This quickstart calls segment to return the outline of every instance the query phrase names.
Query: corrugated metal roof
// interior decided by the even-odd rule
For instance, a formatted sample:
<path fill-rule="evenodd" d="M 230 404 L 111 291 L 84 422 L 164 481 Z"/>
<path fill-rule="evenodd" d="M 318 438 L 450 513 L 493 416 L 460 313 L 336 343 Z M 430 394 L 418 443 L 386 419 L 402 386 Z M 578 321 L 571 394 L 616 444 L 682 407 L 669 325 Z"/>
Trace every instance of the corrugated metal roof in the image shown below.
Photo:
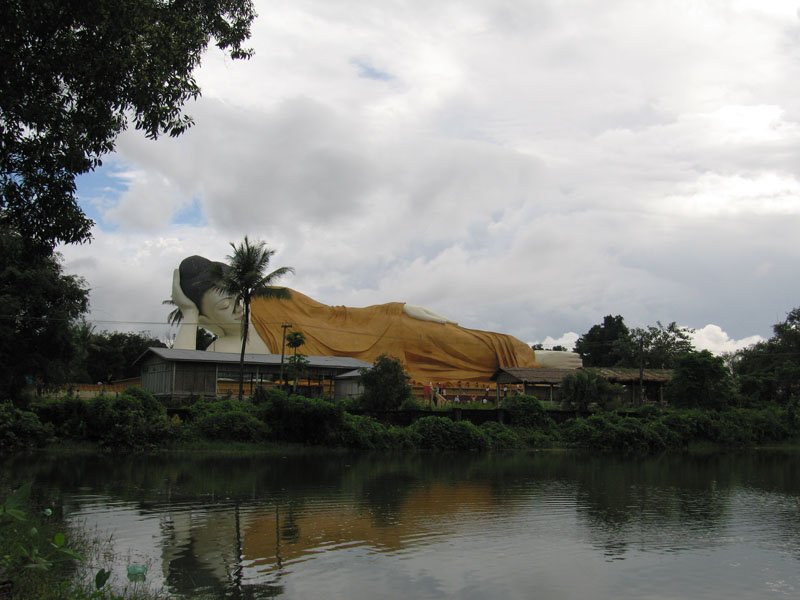
<path fill-rule="evenodd" d="M 336 376 L 337 381 L 338 380 L 353 379 L 361 377 L 361 372 L 359 368 L 355 370 L 349 371 Z"/>
<path fill-rule="evenodd" d="M 576 369 L 531 368 L 504 367 L 499 369 L 492 377 L 493 381 L 500 379 L 500 383 L 520 383 L 524 382 L 535 383 L 560 384 L 564 376 L 570 373 L 574 373 Z M 509 377 L 502 377 L 504 373 Z"/>
<path fill-rule="evenodd" d="M 592 367 L 584 370 L 594 372 L 606 379 L 618 382 L 639 382 L 639 369 L 635 368 L 606 368 Z M 667 382 L 671 380 L 673 376 L 673 371 L 666 369 L 644 369 L 643 374 L 644 381 L 649 382 Z"/>
<path fill-rule="evenodd" d="M 186 362 L 222 363 L 238 364 L 240 360 L 240 353 L 233 353 L 215 352 L 194 350 L 151 347 L 134 362 L 138 363 L 146 356 L 151 353 L 167 361 Z M 310 367 L 321 368 L 344 369 L 352 370 L 372 366 L 370 363 L 349 357 L 321 356 L 307 356 Z M 256 365 L 280 365 L 281 354 L 265 354 L 245 353 L 244 358 L 245 364 Z M 288 354 L 284 360 L 286 365 Z"/>

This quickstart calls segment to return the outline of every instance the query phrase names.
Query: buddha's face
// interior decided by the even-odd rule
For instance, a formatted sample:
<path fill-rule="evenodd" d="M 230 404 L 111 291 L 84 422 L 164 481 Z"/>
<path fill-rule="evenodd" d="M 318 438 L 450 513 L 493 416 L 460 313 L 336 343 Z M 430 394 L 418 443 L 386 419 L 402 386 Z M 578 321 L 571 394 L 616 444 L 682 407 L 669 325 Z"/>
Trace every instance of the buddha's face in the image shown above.
<path fill-rule="evenodd" d="M 203 295 L 200 310 L 201 314 L 206 318 L 208 324 L 221 330 L 223 333 L 217 335 L 240 335 L 241 322 L 243 317 L 243 310 L 241 304 L 234 302 L 233 298 L 226 296 L 214 289 L 210 289 Z"/>

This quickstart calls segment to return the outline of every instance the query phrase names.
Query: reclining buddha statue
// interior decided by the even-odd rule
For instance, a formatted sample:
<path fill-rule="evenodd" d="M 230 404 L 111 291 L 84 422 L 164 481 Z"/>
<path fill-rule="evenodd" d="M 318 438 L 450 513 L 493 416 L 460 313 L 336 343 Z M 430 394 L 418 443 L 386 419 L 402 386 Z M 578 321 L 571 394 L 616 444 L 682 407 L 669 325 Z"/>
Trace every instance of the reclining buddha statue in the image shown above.
<path fill-rule="evenodd" d="M 251 302 L 251 319 L 246 353 L 280 353 L 285 323 L 291 324 L 291 331 L 301 331 L 305 338 L 303 353 L 312 356 L 346 356 L 372 363 L 382 353 L 400 359 L 413 380 L 419 383 L 486 382 L 499 367 L 537 367 L 537 360 L 531 347 L 510 335 L 466 328 L 428 309 L 399 302 L 360 307 L 332 306 L 321 303 L 295 290 L 289 290 L 289 299 L 257 298 Z M 172 298 L 183 314 L 183 320 L 175 341 L 175 348 L 195 349 L 196 330 L 199 325 L 219 336 L 207 350 L 225 352 L 239 352 L 241 348 L 241 332 L 242 308 L 215 289 L 211 279 L 212 261 L 199 256 L 184 259 L 174 273 Z"/>

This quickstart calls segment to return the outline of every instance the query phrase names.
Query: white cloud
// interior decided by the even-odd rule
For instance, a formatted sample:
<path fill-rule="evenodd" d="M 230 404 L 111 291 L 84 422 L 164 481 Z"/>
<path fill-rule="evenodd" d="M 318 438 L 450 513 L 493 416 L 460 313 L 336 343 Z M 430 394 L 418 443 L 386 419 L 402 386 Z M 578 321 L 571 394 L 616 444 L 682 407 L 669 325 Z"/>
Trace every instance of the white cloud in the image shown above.
<path fill-rule="evenodd" d="M 555 346 L 561 346 L 566 348 L 571 352 L 574 348 L 575 344 L 580 336 L 578 333 L 572 332 L 567 332 L 556 338 L 549 336 L 545 337 L 543 341 L 540 342 L 545 350 L 551 349 Z M 539 342 L 531 342 L 531 345 L 538 343 Z"/>
<path fill-rule="evenodd" d="M 546 340 L 560 331 L 586 331 L 607 314 L 621 314 L 633 325 L 661 322 L 717 323 L 732 337 L 712 341 L 721 347 L 767 332 L 775 316 L 792 308 L 800 295 L 800 281 L 791 277 L 800 255 L 795 235 L 800 225 L 800 64 L 796 59 L 800 26 L 791 3 L 698 3 L 687 0 L 530 2 L 475 1 L 404 5 L 280 1 L 260 6 L 252 42 L 257 54 L 248 62 L 233 62 L 210 50 L 198 75 L 205 97 L 188 108 L 198 124 L 182 137 L 151 142 L 130 131 L 119 139 L 115 165 L 129 175 L 124 194 L 99 200 L 116 232 L 99 231 L 93 246 L 65 249 L 66 258 L 82 268 L 93 287 L 93 309 L 131 320 L 154 320 L 165 312 L 159 301 L 168 296 L 170 272 L 183 256 L 197 253 L 221 260 L 229 243 L 248 234 L 278 248 L 277 265 L 293 265 L 298 271 L 290 284 L 328 303 L 359 305 L 396 300 L 427 306 L 468 326 L 510 332 L 525 340 Z M 204 215 L 203 227 L 175 226 L 176 216 L 195 201 Z M 364 65 L 387 77 L 363 77 Z"/>
<path fill-rule="evenodd" d="M 742 339 L 733 339 L 717 325 L 709 324 L 701 328 L 696 330 L 691 334 L 692 342 L 698 350 L 708 350 L 715 354 L 731 353 L 759 342 L 765 339 L 758 335 L 749 336 Z"/>

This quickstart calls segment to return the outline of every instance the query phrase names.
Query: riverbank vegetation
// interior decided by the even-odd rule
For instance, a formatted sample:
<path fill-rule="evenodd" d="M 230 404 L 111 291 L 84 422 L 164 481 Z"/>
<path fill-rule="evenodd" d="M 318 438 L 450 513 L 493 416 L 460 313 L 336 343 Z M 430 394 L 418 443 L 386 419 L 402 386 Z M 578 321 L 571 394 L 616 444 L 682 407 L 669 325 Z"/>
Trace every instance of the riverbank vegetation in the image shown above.
<path fill-rule="evenodd" d="M 67 395 L 37 400 L 25 411 L 7 403 L 0 404 L 0 450 L 7 452 L 39 447 L 52 443 L 90 443 L 103 450 L 148 452 L 209 444 L 249 444 L 258 445 L 293 444 L 325 447 L 406 452 L 423 451 L 477 451 L 557 447 L 646 453 L 685 448 L 694 443 L 709 443 L 730 447 L 785 443 L 800 438 L 800 408 L 794 399 L 785 406 L 774 404 L 744 407 L 665 407 L 649 405 L 636 409 L 600 409 L 584 413 L 548 412 L 536 398 L 525 396 L 507 397 L 501 411 L 462 411 L 408 410 L 408 426 L 391 425 L 387 416 L 396 416 L 403 411 L 365 412 L 358 406 L 275 391 L 260 391 L 251 399 L 220 398 L 199 400 L 182 416 L 169 416 L 164 406 L 144 390 L 132 388 L 115 396 L 103 395 L 89 400 Z"/>

